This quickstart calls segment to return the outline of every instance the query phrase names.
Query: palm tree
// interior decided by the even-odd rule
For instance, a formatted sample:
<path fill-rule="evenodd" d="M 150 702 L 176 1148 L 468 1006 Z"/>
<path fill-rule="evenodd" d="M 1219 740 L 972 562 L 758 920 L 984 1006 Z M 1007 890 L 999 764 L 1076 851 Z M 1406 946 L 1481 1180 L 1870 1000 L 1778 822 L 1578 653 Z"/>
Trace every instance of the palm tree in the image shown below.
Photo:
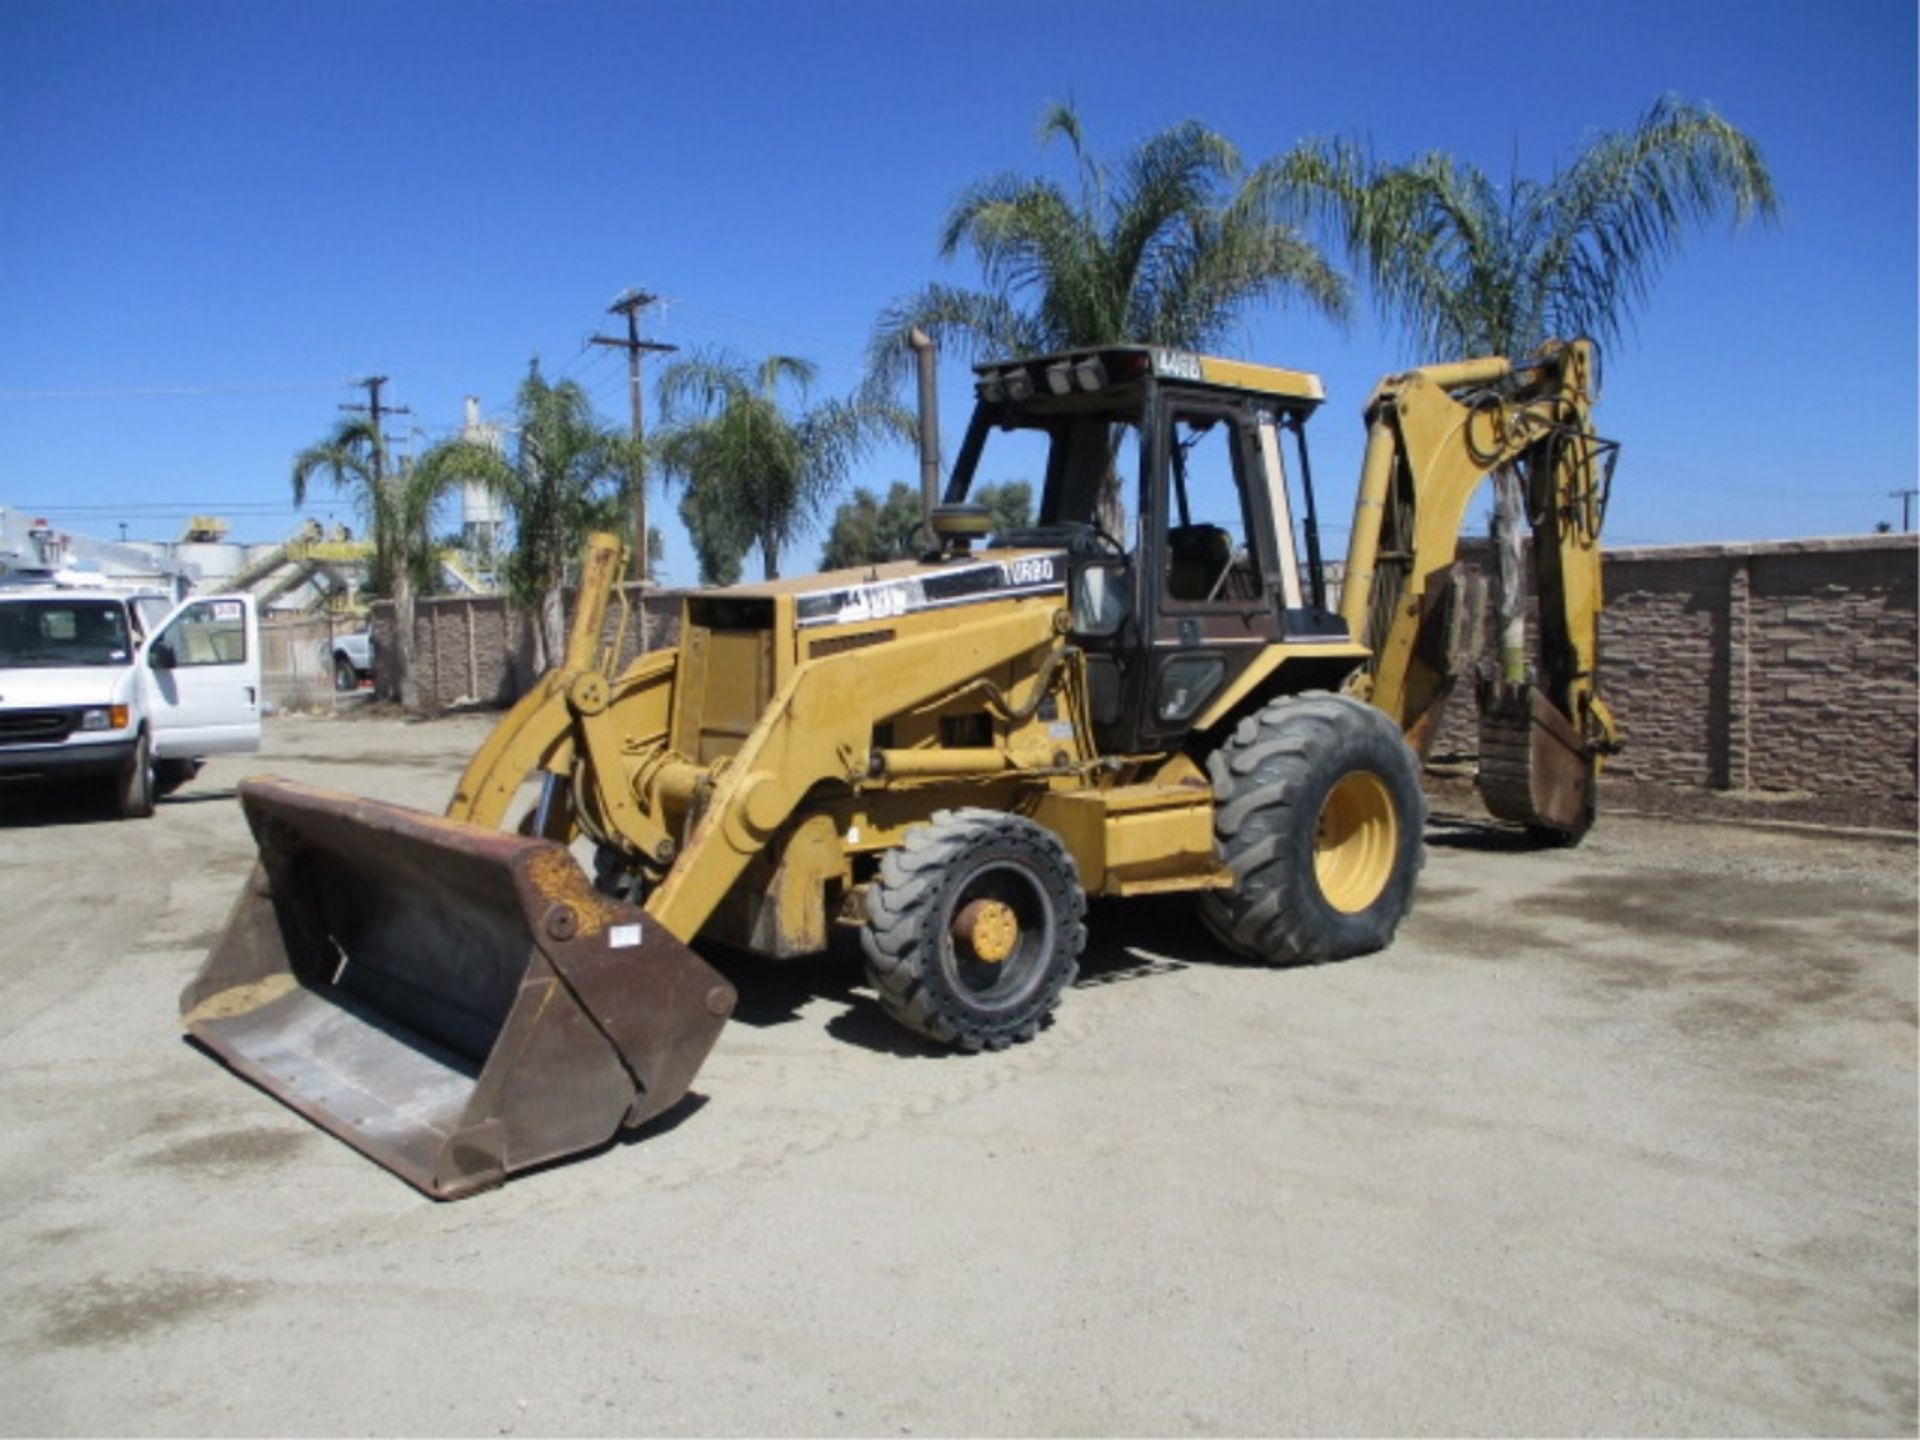
<path fill-rule="evenodd" d="M 1772 180 L 1755 142 L 1712 110 L 1669 95 L 1655 102 L 1631 130 L 1598 135 L 1566 168 L 1541 181 L 1514 173 L 1503 188 L 1476 168 L 1441 152 L 1431 152 L 1402 165 L 1383 164 L 1361 145 L 1341 140 L 1309 141 L 1262 167 L 1258 180 L 1280 213 L 1326 224 L 1364 272 L 1382 317 L 1403 327 L 1427 360 L 1489 354 L 1525 355 L 1550 336 L 1584 335 L 1611 343 L 1645 302 L 1663 263 L 1676 253 L 1690 228 L 1727 213 L 1736 225 L 1756 215 L 1771 220 L 1777 209 Z"/>
<path fill-rule="evenodd" d="M 1778 210 L 1771 178 L 1755 142 L 1709 108 L 1670 95 L 1655 102 L 1631 131 L 1598 135 L 1567 167 L 1543 181 L 1513 173 L 1502 188 L 1476 168 L 1437 151 L 1393 166 L 1348 141 L 1310 141 L 1263 167 L 1260 178 L 1278 211 L 1316 220 L 1332 228 L 1367 278 L 1382 317 L 1405 328 L 1426 359 L 1529 354 L 1549 337 L 1583 335 L 1611 344 L 1646 299 L 1663 263 L 1678 250 L 1689 229 L 1727 212 L 1736 226 L 1755 215 L 1770 220 Z M 1510 681 L 1524 678 L 1524 596 L 1518 578 L 1522 485 L 1505 466 L 1493 473 L 1492 535 L 1500 558 L 1497 592 L 1505 673 Z"/>
<path fill-rule="evenodd" d="M 431 448 L 414 467 L 438 486 L 475 483 L 498 495 L 512 515 L 514 539 L 503 570 L 508 592 L 516 603 L 536 611 L 537 667 L 544 670 L 557 663 L 565 646 L 564 590 L 586 535 L 596 530 L 620 530 L 628 509 L 628 488 L 637 469 L 633 439 L 598 423 L 589 396 L 576 381 L 546 382 L 535 361 L 516 394 L 516 453 L 512 459 L 488 445 L 456 438 Z"/>
<path fill-rule="evenodd" d="M 726 498 L 711 488 L 704 489 L 688 486 L 683 491 L 678 508 L 679 515 L 688 532 L 697 563 L 699 584 L 706 586 L 730 586 L 741 581 L 742 559 L 753 543 L 753 537 L 746 527 L 743 516 L 728 505 Z"/>
<path fill-rule="evenodd" d="M 981 291 L 934 284 L 887 307 L 877 321 L 870 351 L 875 376 L 888 384 L 902 377 L 910 358 L 906 335 L 916 325 L 967 360 L 1130 342 L 1198 349 L 1213 345 L 1254 302 L 1300 298 L 1327 315 L 1345 317 L 1348 284 L 1296 228 L 1275 218 L 1257 174 L 1248 174 L 1231 142 L 1191 120 L 1147 138 L 1112 168 L 1088 154 L 1079 115 L 1070 104 L 1056 104 L 1042 117 L 1039 142 L 1066 141 L 1077 169 L 1077 194 L 1050 179 L 1006 173 L 972 185 L 950 209 L 940 232 L 940 254 L 950 260 L 964 247 L 976 257 L 988 287 Z"/>
<path fill-rule="evenodd" d="M 373 580 L 394 602 L 398 681 L 402 704 L 412 709 L 416 700 L 413 678 L 415 594 L 433 586 L 436 553 L 430 535 L 431 513 L 447 492 L 448 479 L 421 467 L 408 467 L 397 475 L 387 475 L 385 440 L 369 419 L 344 419 L 326 439 L 300 451 L 294 458 L 290 477 L 295 506 L 303 506 L 314 480 L 325 477 L 336 490 L 353 493 L 373 540 Z"/>
<path fill-rule="evenodd" d="M 778 578 L 780 551 L 797 541 L 857 460 L 881 437 L 912 438 L 912 420 L 897 407 L 871 394 L 813 405 L 791 416 L 782 408 L 780 390 L 789 387 L 802 407 L 818 371 L 810 362 L 786 355 L 770 355 L 755 366 L 725 351 L 696 353 L 665 368 L 659 386 L 664 426 L 655 436 L 651 448 L 666 476 L 688 487 L 682 517 L 726 517 L 695 536 L 704 574 L 722 570 L 729 537 L 737 557 L 749 542 L 760 549 L 766 579 Z"/>

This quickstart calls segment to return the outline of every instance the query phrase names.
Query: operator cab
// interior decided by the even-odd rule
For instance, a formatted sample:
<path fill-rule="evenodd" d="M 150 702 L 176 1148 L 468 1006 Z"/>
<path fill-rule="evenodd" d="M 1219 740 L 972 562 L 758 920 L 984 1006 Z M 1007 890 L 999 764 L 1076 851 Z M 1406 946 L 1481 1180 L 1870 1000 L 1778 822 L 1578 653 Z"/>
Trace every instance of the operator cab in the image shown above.
<path fill-rule="evenodd" d="M 1092 716 L 1100 746 L 1109 753 L 1163 748 L 1181 741 L 1206 703 L 1271 644 L 1350 641 L 1346 626 L 1326 605 L 1303 422 L 1325 398 L 1318 376 L 1143 346 L 1092 349 L 977 366 L 975 412 L 933 524 L 944 540 L 963 542 L 985 514 L 965 502 L 974 485 L 1043 476 L 1036 525 L 992 536 L 988 546 L 1067 550 L 1075 642 L 1087 656 Z M 1290 478 L 1283 460 L 1289 432 L 1298 473 Z"/>

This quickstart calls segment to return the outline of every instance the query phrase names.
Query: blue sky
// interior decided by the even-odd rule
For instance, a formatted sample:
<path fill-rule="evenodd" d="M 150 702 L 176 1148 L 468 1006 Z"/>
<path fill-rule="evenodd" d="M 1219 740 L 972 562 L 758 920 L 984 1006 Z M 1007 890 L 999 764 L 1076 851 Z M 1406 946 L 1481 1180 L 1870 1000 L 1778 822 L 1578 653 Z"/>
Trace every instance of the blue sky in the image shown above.
<path fill-rule="evenodd" d="M 287 462 L 333 421 L 350 377 L 381 372 L 429 439 L 457 424 L 463 394 L 503 413 L 530 358 L 589 387 L 610 423 L 627 418 L 623 361 L 581 344 L 628 285 L 667 297 L 648 327 L 662 341 L 809 356 L 833 390 L 853 384 L 880 305 L 934 278 L 972 283 L 971 267 L 936 257 L 938 219 L 970 179 L 1061 164 L 1032 138 L 1047 102 L 1072 97 L 1102 155 L 1183 118 L 1201 118 L 1257 160 L 1311 135 L 1364 134 L 1388 157 L 1446 148 L 1492 172 L 1545 172 L 1598 129 L 1626 127 L 1663 91 L 1710 103 L 1760 140 L 1784 202 L 1777 227 L 1700 231 L 1664 274 L 1629 341 L 1609 354 L 1600 428 L 1625 443 L 1609 530 L 1618 543 L 1859 533 L 1900 514 L 1889 492 L 1916 484 L 1915 6 L 1905 0 L 1604 5 L 1207 3 L 704 4 L 0 3 L 0 501 L 99 534 L 171 538 L 186 511 L 227 514 L 238 538 L 273 539 L 292 527 Z M 1231 350 L 1324 374 L 1331 397 L 1312 434 L 1324 515 L 1349 506 L 1361 445 L 1360 406 L 1375 379 L 1411 355 L 1365 308 L 1347 330 L 1285 307 L 1253 314 Z M 877 487 L 916 473 L 906 450 L 875 456 L 858 478 Z M 690 581 L 694 568 L 676 524 L 668 529 L 667 577 Z M 944 388 L 949 435 L 961 424 L 966 393 L 953 365 Z"/>

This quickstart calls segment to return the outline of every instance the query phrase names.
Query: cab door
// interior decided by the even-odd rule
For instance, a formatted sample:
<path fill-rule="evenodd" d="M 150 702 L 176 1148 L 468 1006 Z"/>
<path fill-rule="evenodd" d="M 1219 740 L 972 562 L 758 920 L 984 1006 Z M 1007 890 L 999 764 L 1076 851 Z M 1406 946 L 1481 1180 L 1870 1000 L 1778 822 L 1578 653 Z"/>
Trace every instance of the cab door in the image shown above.
<path fill-rule="evenodd" d="M 1161 481 L 1148 501 L 1155 506 L 1147 579 L 1149 667 L 1140 731 L 1146 744 L 1175 744 L 1186 735 L 1196 715 L 1254 659 L 1284 636 L 1282 616 L 1297 590 L 1297 578 L 1277 562 L 1274 546 L 1275 517 L 1270 514 L 1271 420 L 1263 433 L 1254 410 L 1235 399 L 1169 390 L 1160 423 L 1161 453 L 1155 459 Z"/>
<path fill-rule="evenodd" d="M 142 647 L 142 682 L 155 755 L 176 758 L 256 751 L 261 739 L 259 630 L 256 603 L 251 594 L 192 598 L 172 610 Z"/>

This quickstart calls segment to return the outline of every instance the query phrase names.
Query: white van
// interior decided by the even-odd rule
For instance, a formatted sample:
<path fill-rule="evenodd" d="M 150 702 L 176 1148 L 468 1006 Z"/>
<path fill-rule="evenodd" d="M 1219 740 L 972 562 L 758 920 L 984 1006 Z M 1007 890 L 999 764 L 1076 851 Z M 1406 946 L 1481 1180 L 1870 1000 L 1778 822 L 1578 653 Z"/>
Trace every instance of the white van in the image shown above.
<path fill-rule="evenodd" d="M 47 586 L 0 590 L 0 781 L 35 779 L 52 782 L 110 780 L 121 816 L 150 816 L 156 799 L 194 777 L 205 755 L 257 751 L 261 733 L 259 629 L 255 599 L 249 595 L 194 597 L 174 606 L 164 594 Z"/>

